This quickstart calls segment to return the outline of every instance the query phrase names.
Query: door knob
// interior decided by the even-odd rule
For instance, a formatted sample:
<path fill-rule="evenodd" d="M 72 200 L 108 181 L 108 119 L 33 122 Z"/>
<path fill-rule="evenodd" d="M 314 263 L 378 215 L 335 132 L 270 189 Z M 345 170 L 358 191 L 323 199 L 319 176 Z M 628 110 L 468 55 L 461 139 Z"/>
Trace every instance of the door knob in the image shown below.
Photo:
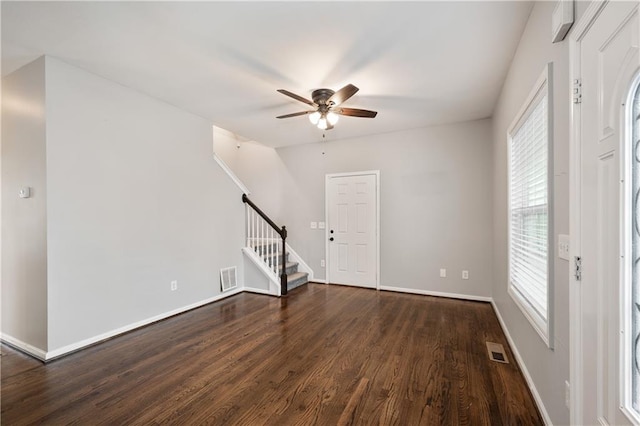
<path fill-rule="evenodd" d="M 331 237 L 330 236 L 329 241 L 334 241 L 334 239 L 335 238 Z"/>
<path fill-rule="evenodd" d="M 330 233 L 333 234 L 334 232 L 334 230 L 330 230 Z"/>

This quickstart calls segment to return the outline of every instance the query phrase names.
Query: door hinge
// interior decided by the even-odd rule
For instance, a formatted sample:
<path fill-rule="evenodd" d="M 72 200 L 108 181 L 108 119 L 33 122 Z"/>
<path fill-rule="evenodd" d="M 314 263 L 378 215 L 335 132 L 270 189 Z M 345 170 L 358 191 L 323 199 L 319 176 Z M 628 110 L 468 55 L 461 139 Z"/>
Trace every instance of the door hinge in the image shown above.
<path fill-rule="evenodd" d="M 581 104 L 582 100 L 582 90 L 581 79 L 574 79 L 573 88 L 573 103 L 576 104 Z"/>
<path fill-rule="evenodd" d="M 581 258 L 580 256 L 576 256 L 575 255 L 574 260 L 575 265 L 574 274 L 576 281 L 581 281 L 582 267 L 581 262 Z"/>

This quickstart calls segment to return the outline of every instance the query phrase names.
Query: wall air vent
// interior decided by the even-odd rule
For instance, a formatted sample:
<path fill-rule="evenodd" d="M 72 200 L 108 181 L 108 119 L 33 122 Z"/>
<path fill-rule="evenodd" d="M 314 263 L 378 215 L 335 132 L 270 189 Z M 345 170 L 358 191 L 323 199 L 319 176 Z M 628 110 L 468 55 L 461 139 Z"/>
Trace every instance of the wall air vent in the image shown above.
<path fill-rule="evenodd" d="M 236 265 L 232 267 L 224 268 L 220 270 L 221 278 L 221 291 L 224 292 L 232 289 L 237 288 L 237 270 Z"/>
<path fill-rule="evenodd" d="M 502 344 L 490 342 L 486 342 L 487 349 L 489 354 L 489 358 L 493 361 L 504 363 L 509 363 L 505 353 L 504 348 Z"/>

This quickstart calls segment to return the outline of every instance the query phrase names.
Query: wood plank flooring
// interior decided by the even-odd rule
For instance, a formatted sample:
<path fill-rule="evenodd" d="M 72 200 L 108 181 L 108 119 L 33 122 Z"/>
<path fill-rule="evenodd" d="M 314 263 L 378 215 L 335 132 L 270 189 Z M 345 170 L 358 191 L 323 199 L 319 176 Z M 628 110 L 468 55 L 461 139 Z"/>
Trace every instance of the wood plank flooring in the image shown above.
<path fill-rule="evenodd" d="M 110 425 L 185 424 L 250 425 L 337 425 L 366 424 L 395 425 L 536 425 L 543 424 L 490 304 L 311 283 L 291 291 L 289 297 L 281 299 L 244 293 L 129 333 L 45 365 L 6 346 L 2 346 L 1 371 L 1 424 L 6 425 L 47 424 Z M 495 363 L 487 358 L 486 340 L 504 344 L 510 364 Z"/>

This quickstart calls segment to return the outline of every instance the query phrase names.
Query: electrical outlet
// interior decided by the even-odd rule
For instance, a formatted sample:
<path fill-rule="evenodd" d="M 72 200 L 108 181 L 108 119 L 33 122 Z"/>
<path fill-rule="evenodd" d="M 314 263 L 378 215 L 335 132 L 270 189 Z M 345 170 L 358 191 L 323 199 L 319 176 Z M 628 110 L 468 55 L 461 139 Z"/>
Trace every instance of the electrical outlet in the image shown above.
<path fill-rule="evenodd" d="M 313 229 L 317 229 L 318 225 L 317 227 L 317 222 L 310 222 L 310 228 Z"/>
<path fill-rule="evenodd" d="M 565 404 L 567 408 L 570 408 L 570 383 L 567 381 L 565 381 Z"/>
<path fill-rule="evenodd" d="M 321 267 L 323 267 L 324 269 L 325 265 L 325 260 L 323 259 L 321 259 L 320 263 Z"/>
<path fill-rule="evenodd" d="M 440 277 L 444 278 L 445 276 L 446 278 L 446 269 L 442 268 L 441 270 L 440 268 Z"/>
<path fill-rule="evenodd" d="M 176 291 L 178 287 L 178 281 L 176 280 L 172 280 L 171 283 L 170 287 L 171 291 Z"/>
<path fill-rule="evenodd" d="M 469 271 L 467 270 L 463 270 L 462 273 L 462 279 L 467 280 L 469 279 Z"/>
<path fill-rule="evenodd" d="M 321 229 L 325 229 L 325 222 L 318 222 L 318 228 Z"/>

